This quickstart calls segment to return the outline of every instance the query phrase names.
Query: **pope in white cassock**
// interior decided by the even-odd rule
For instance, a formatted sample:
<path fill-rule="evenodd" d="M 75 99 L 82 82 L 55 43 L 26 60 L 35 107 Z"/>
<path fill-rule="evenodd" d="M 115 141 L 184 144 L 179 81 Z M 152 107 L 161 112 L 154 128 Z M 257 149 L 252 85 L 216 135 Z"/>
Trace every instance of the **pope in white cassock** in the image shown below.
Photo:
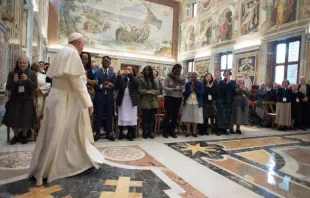
<path fill-rule="evenodd" d="M 85 70 L 79 56 L 84 47 L 84 43 L 83 36 L 78 33 L 74 33 L 69 36 L 69 45 L 59 51 L 52 61 L 47 74 L 48 77 L 52 78 L 52 88 L 47 99 L 44 111 L 44 115 L 40 130 L 34 151 L 29 174 L 29 178 L 35 177 L 37 181 L 37 185 L 43 185 L 43 179 L 47 178 L 48 184 L 54 180 L 75 175 L 80 173 L 92 167 L 99 168 L 99 164 L 103 162 L 104 158 L 101 154 L 92 144 L 94 143 L 89 114 L 93 114 L 93 105 L 86 86 L 87 80 Z"/>

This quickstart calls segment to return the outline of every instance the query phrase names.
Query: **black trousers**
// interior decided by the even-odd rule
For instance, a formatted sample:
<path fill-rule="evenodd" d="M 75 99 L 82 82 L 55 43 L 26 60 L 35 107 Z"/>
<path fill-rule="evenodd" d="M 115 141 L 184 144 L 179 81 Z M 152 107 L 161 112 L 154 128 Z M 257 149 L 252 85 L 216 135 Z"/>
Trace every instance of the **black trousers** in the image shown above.
<path fill-rule="evenodd" d="M 165 101 L 164 105 L 166 112 L 166 114 L 164 120 L 164 133 L 169 134 L 171 134 L 175 132 L 175 130 L 177 122 L 179 110 L 182 102 L 182 98 L 178 98 L 167 96 L 165 96 Z"/>
<path fill-rule="evenodd" d="M 158 109 L 142 109 L 143 116 L 142 119 L 142 127 L 143 133 L 150 134 L 152 134 L 154 129 L 155 118 L 156 110 Z"/>
<path fill-rule="evenodd" d="M 105 123 L 106 136 L 110 136 L 110 135 L 112 131 L 112 125 L 114 101 L 112 100 L 105 99 L 103 100 L 96 100 L 95 103 L 95 110 L 96 114 L 95 119 L 95 125 L 96 135 L 100 135 L 100 130 L 102 122 L 101 123 L 103 114 L 104 113 L 106 118 Z"/>
<path fill-rule="evenodd" d="M 301 121 L 301 125 L 304 127 L 309 128 L 310 124 L 309 120 L 310 114 L 310 101 L 308 100 L 307 102 L 303 102 L 302 113 Z"/>

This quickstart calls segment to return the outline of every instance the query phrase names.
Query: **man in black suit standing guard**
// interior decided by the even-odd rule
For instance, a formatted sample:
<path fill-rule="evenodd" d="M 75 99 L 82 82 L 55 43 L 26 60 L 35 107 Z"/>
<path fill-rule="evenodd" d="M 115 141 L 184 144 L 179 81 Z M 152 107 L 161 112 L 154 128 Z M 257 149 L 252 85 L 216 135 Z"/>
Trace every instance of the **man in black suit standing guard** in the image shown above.
<path fill-rule="evenodd" d="M 302 120 L 302 125 L 301 129 L 304 130 L 309 127 L 309 123 L 310 111 L 310 85 L 305 83 L 307 82 L 306 81 L 304 76 L 301 76 L 300 78 L 300 82 L 299 87 L 300 91 L 305 94 L 305 98 L 303 100 Z"/>
<path fill-rule="evenodd" d="M 104 112 L 106 118 L 105 121 L 106 138 L 111 141 L 115 141 L 113 135 L 111 134 L 112 130 L 112 124 L 114 109 L 114 87 L 116 80 L 116 75 L 114 71 L 109 70 L 111 63 L 111 58 L 107 56 L 102 58 L 102 69 L 97 70 L 94 75 L 94 79 L 98 81 L 98 83 L 95 87 L 95 95 L 94 99 L 95 113 L 95 128 L 96 134 L 93 140 L 97 141 L 100 137 L 100 132 L 102 117 Z"/>

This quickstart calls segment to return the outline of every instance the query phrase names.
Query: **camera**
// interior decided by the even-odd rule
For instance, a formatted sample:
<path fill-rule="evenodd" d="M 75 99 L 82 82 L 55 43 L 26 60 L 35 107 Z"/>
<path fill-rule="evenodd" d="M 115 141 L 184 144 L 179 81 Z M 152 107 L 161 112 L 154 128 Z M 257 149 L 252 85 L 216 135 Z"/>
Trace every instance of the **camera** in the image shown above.
<path fill-rule="evenodd" d="M 17 71 L 18 77 L 20 79 L 21 79 L 21 75 L 24 73 L 20 70 Z"/>

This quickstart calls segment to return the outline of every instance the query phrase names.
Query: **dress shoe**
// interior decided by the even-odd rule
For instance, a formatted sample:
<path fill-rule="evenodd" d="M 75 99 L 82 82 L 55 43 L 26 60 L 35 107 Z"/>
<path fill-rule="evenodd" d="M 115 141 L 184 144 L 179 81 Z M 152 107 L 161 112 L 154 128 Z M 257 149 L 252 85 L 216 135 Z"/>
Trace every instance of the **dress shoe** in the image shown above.
<path fill-rule="evenodd" d="M 143 134 L 143 138 L 146 139 L 148 139 L 148 136 L 145 134 Z"/>
<path fill-rule="evenodd" d="M 192 134 L 193 137 L 197 137 L 197 134 Z"/>
<path fill-rule="evenodd" d="M 203 134 L 205 135 L 209 135 L 208 131 L 207 131 Z"/>
<path fill-rule="evenodd" d="M 221 135 L 219 131 L 217 131 L 214 133 L 218 136 L 222 136 Z"/>
<path fill-rule="evenodd" d="M 98 141 L 100 139 L 100 135 L 95 135 L 94 137 L 94 141 Z"/>
<path fill-rule="evenodd" d="M 242 134 L 241 130 L 236 130 L 237 135 L 238 134 Z"/>
<path fill-rule="evenodd" d="M 235 134 L 236 132 L 232 129 L 230 129 L 229 133 L 231 134 Z"/>
<path fill-rule="evenodd" d="M 168 134 L 166 133 L 164 133 L 163 136 L 164 138 L 168 138 Z"/>
<path fill-rule="evenodd" d="M 107 139 L 111 141 L 114 141 L 115 139 L 112 135 L 108 135 L 110 136 L 107 136 Z"/>
<path fill-rule="evenodd" d="M 24 136 L 20 137 L 20 142 L 23 144 L 27 144 L 28 143 L 28 139 L 27 136 Z"/>
<path fill-rule="evenodd" d="M 133 141 L 133 137 L 129 136 L 128 135 L 128 140 L 131 141 Z"/>
<path fill-rule="evenodd" d="M 124 134 L 122 133 L 120 133 L 118 137 L 118 140 L 120 140 L 124 139 Z"/>
<path fill-rule="evenodd" d="M 187 133 L 186 132 L 185 137 L 189 137 L 189 134 Z"/>
<path fill-rule="evenodd" d="M 177 138 L 177 136 L 174 132 L 173 134 L 172 132 L 171 137 L 176 138 Z"/>
<path fill-rule="evenodd" d="M 10 140 L 10 145 L 12 145 L 16 144 L 19 140 L 20 139 L 16 136 L 15 135 L 11 141 Z"/>
<path fill-rule="evenodd" d="M 148 138 L 153 139 L 154 139 L 154 137 L 151 133 L 150 135 L 149 133 Z"/>
<path fill-rule="evenodd" d="M 300 127 L 301 130 L 306 131 L 306 128 L 304 127 Z"/>

